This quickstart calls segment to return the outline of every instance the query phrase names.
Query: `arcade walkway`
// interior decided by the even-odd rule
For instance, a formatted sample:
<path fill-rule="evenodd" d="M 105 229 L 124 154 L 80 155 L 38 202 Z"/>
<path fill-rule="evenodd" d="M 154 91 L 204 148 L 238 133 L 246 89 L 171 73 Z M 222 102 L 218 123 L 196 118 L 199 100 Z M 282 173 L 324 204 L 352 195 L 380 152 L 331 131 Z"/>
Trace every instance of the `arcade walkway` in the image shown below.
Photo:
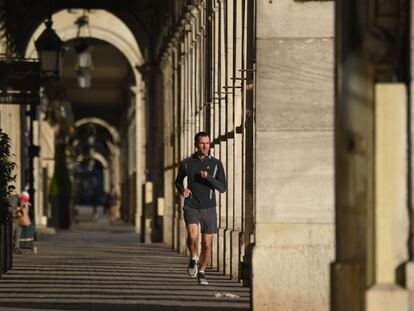
<path fill-rule="evenodd" d="M 249 289 L 243 287 L 219 273 L 208 271 L 210 286 L 200 287 L 196 280 L 186 275 L 186 259 L 162 244 L 139 245 L 137 235 L 133 233 L 130 225 L 119 223 L 110 227 L 103 217 L 94 222 L 85 220 L 84 215 L 80 223 L 68 231 L 62 231 L 53 236 L 40 236 L 37 242 L 38 253 L 35 255 L 28 252 L 23 255 L 14 255 L 14 268 L 0 279 L 0 310 L 114 310 L 119 311 L 142 310 L 249 310 Z"/>

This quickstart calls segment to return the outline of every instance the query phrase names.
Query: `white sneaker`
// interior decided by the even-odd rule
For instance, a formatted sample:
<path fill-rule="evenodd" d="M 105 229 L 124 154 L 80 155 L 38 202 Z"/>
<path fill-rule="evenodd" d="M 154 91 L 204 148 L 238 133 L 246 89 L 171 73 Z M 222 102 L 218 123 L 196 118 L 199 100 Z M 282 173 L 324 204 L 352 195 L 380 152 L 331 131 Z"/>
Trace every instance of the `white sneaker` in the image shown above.
<path fill-rule="evenodd" d="M 203 272 L 199 272 L 197 276 L 198 278 L 199 284 L 202 285 L 208 285 L 208 282 L 206 278 L 204 273 Z"/>
<path fill-rule="evenodd" d="M 198 272 L 198 258 L 194 259 L 190 258 L 188 265 L 188 272 L 189 276 L 194 277 L 196 277 Z"/>

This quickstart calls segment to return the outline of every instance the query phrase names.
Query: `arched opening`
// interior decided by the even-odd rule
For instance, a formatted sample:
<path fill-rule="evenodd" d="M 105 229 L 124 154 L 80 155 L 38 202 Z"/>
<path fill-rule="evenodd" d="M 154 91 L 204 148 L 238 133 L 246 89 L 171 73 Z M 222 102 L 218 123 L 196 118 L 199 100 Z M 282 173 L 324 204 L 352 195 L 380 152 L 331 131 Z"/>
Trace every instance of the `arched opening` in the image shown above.
<path fill-rule="evenodd" d="M 71 138 L 72 160 L 76 162 L 80 157 L 92 161 L 102 156 L 107 164 L 102 173 L 102 192 L 107 191 L 109 187 L 110 181 L 114 183 L 121 199 L 118 211 L 122 208 L 117 214 L 125 218 L 136 226 L 136 232 L 140 231 L 142 208 L 140 203 L 142 195 L 141 185 L 145 180 L 145 146 L 144 139 L 146 130 L 145 115 L 146 107 L 144 95 L 145 91 L 145 86 L 138 68 L 143 65 L 144 61 L 141 50 L 133 34 L 120 19 L 108 11 L 99 9 L 87 12 L 89 23 L 89 34 L 91 38 L 93 67 L 91 88 L 79 88 L 76 82 L 76 53 L 71 47 L 78 34 L 78 27 L 75 22 L 83 14 L 85 10 L 63 10 L 53 14 L 52 18 L 55 31 L 68 47 L 65 56 L 61 81 L 73 110 L 75 135 Z M 26 50 L 26 57 L 35 57 L 34 41 L 44 29 L 44 25 L 40 25 L 34 32 Z M 44 160 L 40 157 L 39 166 L 44 167 Z M 88 133 L 86 129 L 94 129 L 95 134 Z M 71 165 L 79 169 L 83 165 Z M 80 201 L 91 203 L 91 199 Z M 42 201 L 47 200 L 45 192 Z M 135 194 L 132 198 L 129 193 Z"/>
<path fill-rule="evenodd" d="M 102 200 L 104 189 L 104 181 L 103 170 L 104 168 L 101 162 L 94 159 L 86 159 L 78 162 L 74 169 L 74 182 L 76 186 L 77 190 L 76 203 L 80 205 L 95 205 L 102 204 L 101 200 Z"/>
<path fill-rule="evenodd" d="M 105 121 L 101 119 L 94 117 L 90 117 L 81 119 L 75 121 L 74 125 L 76 128 L 81 126 L 85 124 L 95 124 L 100 126 L 106 128 L 109 133 L 110 133 L 112 137 L 112 141 L 116 143 L 120 140 L 118 131 L 115 128 Z"/>

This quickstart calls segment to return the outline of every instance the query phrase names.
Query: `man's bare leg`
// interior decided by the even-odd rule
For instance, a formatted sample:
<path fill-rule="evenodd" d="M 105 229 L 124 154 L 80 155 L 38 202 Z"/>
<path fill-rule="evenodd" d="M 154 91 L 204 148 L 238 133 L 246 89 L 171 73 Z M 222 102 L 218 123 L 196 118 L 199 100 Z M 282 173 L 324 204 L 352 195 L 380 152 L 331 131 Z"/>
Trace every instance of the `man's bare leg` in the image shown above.
<path fill-rule="evenodd" d="M 199 225 L 197 224 L 190 224 L 188 225 L 187 226 L 187 245 L 190 252 L 190 256 L 191 256 L 188 266 L 188 274 L 192 277 L 196 277 L 198 272 L 197 261 L 198 243 Z"/>
<path fill-rule="evenodd" d="M 202 237 L 201 249 L 200 258 L 200 271 L 204 271 L 207 266 L 209 260 L 211 255 L 213 234 L 203 234 Z"/>
<path fill-rule="evenodd" d="M 200 266 L 198 276 L 199 283 L 202 285 L 208 285 L 207 279 L 206 278 L 204 274 L 205 268 L 206 268 L 211 255 L 212 245 L 212 241 L 213 235 L 211 234 L 203 234 L 202 237 L 202 241 L 200 257 Z"/>
<path fill-rule="evenodd" d="M 191 224 L 187 225 L 187 245 L 190 252 L 190 255 L 193 259 L 196 255 L 197 256 L 198 247 L 198 243 L 199 225 L 197 224 Z"/>

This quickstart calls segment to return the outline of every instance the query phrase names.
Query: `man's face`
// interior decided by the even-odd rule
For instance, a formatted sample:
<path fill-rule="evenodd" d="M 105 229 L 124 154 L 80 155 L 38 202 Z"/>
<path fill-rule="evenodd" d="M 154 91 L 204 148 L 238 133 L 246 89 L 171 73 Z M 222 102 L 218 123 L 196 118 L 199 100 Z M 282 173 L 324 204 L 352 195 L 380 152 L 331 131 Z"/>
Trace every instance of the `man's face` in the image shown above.
<path fill-rule="evenodd" d="M 201 136 L 200 138 L 199 136 L 197 143 L 196 142 L 196 147 L 200 155 L 207 156 L 209 151 L 210 145 L 210 140 L 208 136 Z"/>

